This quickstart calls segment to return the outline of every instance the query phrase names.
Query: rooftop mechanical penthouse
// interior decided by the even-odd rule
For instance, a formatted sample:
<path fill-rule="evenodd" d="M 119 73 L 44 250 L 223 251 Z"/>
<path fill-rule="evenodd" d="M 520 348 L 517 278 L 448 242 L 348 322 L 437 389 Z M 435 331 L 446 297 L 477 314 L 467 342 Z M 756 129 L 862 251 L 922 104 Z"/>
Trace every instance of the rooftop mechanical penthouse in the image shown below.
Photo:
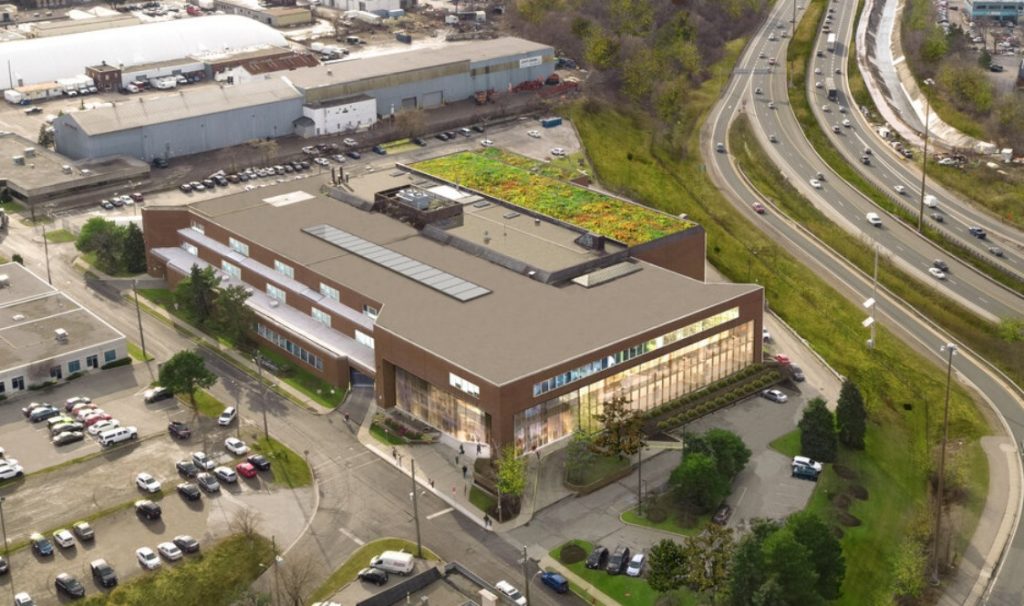
<path fill-rule="evenodd" d="M 434 160 L 463 160 L 452 156 L 359 176 L 334 184 L 308 179 L 177 207 L 148 207 L 143 211 L 150 272 L 175 284 L 195 265 L 214 267 L 223 284 L 245 284 L 253 291 L 248 303 L 256 313 L 258 338 L 285 351 L 300 365 L 341 387 L 373 382 L 378 407 L 397 407 L 442 431 L 448 440 L 497 446 L 513 443 L 527 450 L 565 438 L 577 427 L 593 429 L 602 404 L 615 395 L 625 395 L 636 409 L 646 410 L 732 374 L 761 359 L 762 288 L 755 285 L 703 282 L 705 234 L 700 225 L 539 174 L 523 182 L 533 189 L 518 205 L 487 195 L 494 183 L 443 180 L 445 165 Z M 508 152 L 489 151 L 469 162 L 510 160 Z M 524 168 L 505 165 L 512 180 Z"/>

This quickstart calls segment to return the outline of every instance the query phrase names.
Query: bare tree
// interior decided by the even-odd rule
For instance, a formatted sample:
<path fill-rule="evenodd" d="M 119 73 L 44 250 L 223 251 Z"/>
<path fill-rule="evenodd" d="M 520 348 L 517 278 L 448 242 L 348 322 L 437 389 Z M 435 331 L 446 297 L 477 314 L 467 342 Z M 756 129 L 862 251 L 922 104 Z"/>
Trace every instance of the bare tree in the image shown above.
<path fill-rule="evenodd" d="M 262 517 L 259 511 L 252 508 L 243 506 L 236 511 L 229 523 L 229 527 L 232 532 L 240 534 L 251 540 L 258 534 L 260 524 Z"/>
<path fill-rule="evenodd" d="M 426 124 L 426 119 L 423 110 L 414 108 L 400 110 L 395 117 L 395 124 L 394 128 L 399 135 L 410 138 L 421 135 L 425 132 Z"/>
<path fill-rule="evenodd" d="M 320 563 L 309 553 L 301 555 L 287 557 L 275 572 L 277 576 L 275 580 L 278 585 L 278 591 L 281 598 L 280 603 L 290 606 L 303 606 L 306 595 L 311 591 L 312 587 L 320 572 Z"/>

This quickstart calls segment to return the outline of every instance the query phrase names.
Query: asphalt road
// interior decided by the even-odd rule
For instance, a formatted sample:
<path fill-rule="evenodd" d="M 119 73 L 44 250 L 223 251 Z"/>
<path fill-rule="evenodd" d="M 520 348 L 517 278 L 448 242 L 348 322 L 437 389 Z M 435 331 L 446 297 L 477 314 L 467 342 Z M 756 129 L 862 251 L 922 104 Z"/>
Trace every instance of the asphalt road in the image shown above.
<path fill-rule="evenodd" d="M 764 33 L 752 39 L 749 52 L 736 68 L 737 87 L 729 98 L 733 107 L 739 106 L 751 116 L 763 145 L 797 190 L 845 230 L 863 241 L 876 244 L 910 275 L 948 295 L 982 317 L 994 322 L 1002 318 L 1024 315 L 1024 298 L 991 280 L 918 235 L 914 228 L 886 214 L 827 167 L 804 136 L 789 103 L 785 63 L 786 39 L 769 40 L 767 32 L 780 31 L 770 25 L 781 19 L 771 19 Z M 827 100 L 825 89 L 817 89 L 814 82 L 836 77 L 835 68 L 846 71 L 839 45 L 836 53 L 825 52 L 826 58 L 815 58 L 811 65 L 821 69 L 822 75 L 808 74 L 810 96 L 817 113 L 827 119 L 826 124 L 840 124 L 840 135 L 830 134 L 856 166 L 878 171 L 900 162 L 886 149 L 871 153 L 872 165 L 865 168 L 859 160 L 867 143 L 877 139 L 858 118 L 856 108 L 840 115 L 838 105 L 849 106 L 841 92 L 838 104 Z M 847 35 L 856 5 L 848 3 L 830 3 L 836 10 L 834 20 L 845 25 Z M 951 267 L 946 280 L 937 280 L 926 272 L 936 258 L 944 261 Z M 882 217 L 882 227 L 872 227 L 865 218 L 868 212 L 878 212 Z M 825 175 L 820 189 L 815 189 L 810 182 L 819 171 Z M 726 131 L 716 129 L 714 141 L 727 141 Z M 769 69 L 768 58 L 778 59 L 779 65 Z M 851 120 L 851 128 L 841 126 L 842 119 Z M 770 143 L 767 135 L 776 135 L 778 142 Z M 826 103 L 831 108 L 827 114 L 820 109 Z M 912 195 L 912 183 L 903 182 Z M 720 157 L 715 160 L 720 164 L 730 160 Z M 901 198 L 890 185 L 886 189 Z"/>
<path fill-rule="evenodd" d="M 749 189 L 728 155 L 714 152 L 714 142 L 727 141 L 728 128 L 737 109 L 752 97 L 752 79 L 765 77 L 750 68 L 757 63 L 762 41 L 778 21 L 787 21 L 792 12 L 792 4 L 784 1 L 776 6 L 759 34 L 748 46 L 722 98 L 712 113 L 705 132 L 705 155 L 713 179 L 735 205 L 749 213 L 752 221 L 836 288 L 842 295 L 859 304 L 871 295 L 871 279 L 845 261 L 834 256 L 796 224 L 773 211 L 758 217 L 750 208 L 750 203 L 759 198 Z M 1017 440 L 1024 441 L 1024 394 L 999 376 L 971 352 L 961 346 L 954 362 L 954 373 L 957 380 L 974 388 L 1000 412 Z M 923 317 L 903 304 L 883 287 L 877 293 L 876 319 L 914 347 L 927 354 L 938 364 L 944 364 L 945 357 L 938 348 L 951 340 Z M 1024 593 L 1024 538 L 1016 533 L 993 591 L 993 604 L 1019 604 Z M 804 165 L 798 185 L 812 191 L 805 178 L 812 165 Z M 789 113 L 784 95 L 780 95 L 775 113 Z M 843 201 L 844 197 L 833 191 L 827 195 L 830 200 Z M 789 130 L 791 145 L 796 145 L 798 131 Z M 893 222 L 888 220 L 885 229 L 871 231 L 888 233 Z M 784 48 L 774 48 L 778 56 L 783 56 Z M 954 267 L 954 274 L 966 273 Z M 852 215 L 862 218 L 860 211 Z M 762 114 L 756 109 L 758 120 Z M 788 169 L 788 162 L 780 164 Z"/>
<path fill-rule="evenodd" d="M 308 447 L 307 456 L 320 481 L 320 502 L 309 528 L 285 556 L 298 561 L 308 556 L 317 562 L 315 587 L 350 556 L 361 544 L 380 537 L 393 536 L 416 540 L 408 477 L 370 453 L 356 440 L 355 427 L 348 428 L 339 414 L 319 415 L 303 410 L 270 391 L 263 397 L 257 381 L 206 350 L 199 350 L 220 380 L 210 391 L 226 404 L 237 404 L 241 418 L 263 423 L 260 417 L 265 409 L 272 436 L 301 452 Z M 447 504 L 429 493 L 419 499 L 422 543 L 447 561 L 460 561 L 489 582 L 507 578 L 521 587 L 522 569 L 519 559 L 521 546 L 483 528 L 454 510 L 426 520 L 427 516 L 450 508 Z M 50 245 L 50 266 L 54 284 L 138 343 L 138 327 L 135 311 L 116 289 L 94 283 L 86 286 L 80 273 L 70 266 L 75 252 L 72 244 Z M 155 378 L 158 364 L 180 350 L 193 347 L 192 343 L 172 328 L 144 313 L 142 319 L 148 353 L 157 359 L 148 365 Z M 20 252 L 31 269 L 46 277 L 40 232 L 15 223 L 4 241 L 5 252 Z M 573 596 L 555 596 L 535 580 L 532 585 L 532 603 L 543 605 L 583 603 Z M 264 521 L 263 534 L 274 535 L 274 519 Z"/>

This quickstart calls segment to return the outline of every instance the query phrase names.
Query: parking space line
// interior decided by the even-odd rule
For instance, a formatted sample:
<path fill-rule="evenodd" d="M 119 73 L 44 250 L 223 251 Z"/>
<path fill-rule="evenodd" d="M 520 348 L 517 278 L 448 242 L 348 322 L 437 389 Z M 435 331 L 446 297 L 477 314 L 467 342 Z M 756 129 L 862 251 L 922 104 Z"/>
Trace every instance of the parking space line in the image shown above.
<path fill-rule="evenodd" d="M 365 541 L 362 540 L 356 536 L 346 528 L 339 528 L 339 530 L 342 534 L 346 536 L 355 542 L 360 546 L 365 545 Z"/>
<path fill-rule="evenodd" d="M 427 520 L 432 520 L 443 515 L 453 511 L 452 506 L 434 513 L 427 516 L 426 517 Z"/>

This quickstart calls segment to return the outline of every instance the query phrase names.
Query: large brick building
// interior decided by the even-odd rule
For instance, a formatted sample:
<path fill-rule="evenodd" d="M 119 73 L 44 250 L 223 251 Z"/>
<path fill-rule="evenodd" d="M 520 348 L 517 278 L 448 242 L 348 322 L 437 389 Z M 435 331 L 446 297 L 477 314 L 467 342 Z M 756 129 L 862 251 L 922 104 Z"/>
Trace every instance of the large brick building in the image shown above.
<path fill-rule="evenodd" d="M 196 264 L 215 268 L 223 284 L 245 284 L 253 290 L 248 303 L 257 315 L 259 337 L 295 357 L 295 363 L 340 386 L 373 380 L 378 406 L 397 407 L 441 430 L 448 440 L 495 445 L 514 443 L 527 449 L 558 441 L 579 426 L 590 428 L 603 402 L 620 393 L 645 410 L 714 382 L 760 360 L 763 290 L 755 285 L 703 282 L 704 230 L 698 225 L 680 221 L 680 231 L 634 247 L 399 166 L 354 178 L 324 195 L 319 182 L 307 179 L 177 207 L 150 207 L 143 210 L 150 273 L 176 283 Z"/>

